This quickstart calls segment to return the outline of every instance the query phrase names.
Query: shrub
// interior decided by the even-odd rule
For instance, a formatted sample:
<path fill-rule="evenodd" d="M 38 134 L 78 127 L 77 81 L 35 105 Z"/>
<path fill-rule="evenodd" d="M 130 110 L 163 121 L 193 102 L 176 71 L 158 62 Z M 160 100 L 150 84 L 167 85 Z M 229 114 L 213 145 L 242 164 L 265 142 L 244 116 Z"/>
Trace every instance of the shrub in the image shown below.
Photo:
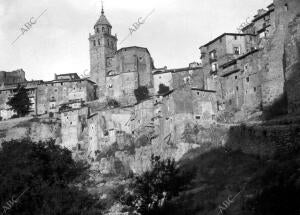
<path fill-rule="evenodd" d="M 138 87 L 138 88 L 134 90 L 134 92 L 137 102 L 140 102 L 148 98 L 149 98 L 149 92 L 147 87 L 145 86 L 142 86 Z"/>
<path fill-rule="evenodd" d="M 109 99 L 107 103 L 110 108 L 115 108 L 120 107 L 120 106 L 119 102 L 114 99 L 110 99 L 110 101 Z"/>
<path fill-rule="evenodd" d="M 147 171 L 141 175 L 135 177 L 130 187 L 131 187 L 132 191 L 127 193 L 123 198 L 125 203 L 134 207 L 137 211 L 143 215 L 157 214 L 165 205 L 167 201 L 173 197 L 178 195 L 179 191 L 184 184 L 182 176 L 178 174 L 179 172 L 177 167 L 175 161 L 171 159 L 161 160 L 159 156 L 151 155 L 151 170 Z"/>
<path fill-rule="evenodd" d="M 158 94 L 165 94 L 169 92 L 170 90 L 171 89 L 167 86 L 163 84 L 161 84 L 160 83 L 159 88 Z"/>

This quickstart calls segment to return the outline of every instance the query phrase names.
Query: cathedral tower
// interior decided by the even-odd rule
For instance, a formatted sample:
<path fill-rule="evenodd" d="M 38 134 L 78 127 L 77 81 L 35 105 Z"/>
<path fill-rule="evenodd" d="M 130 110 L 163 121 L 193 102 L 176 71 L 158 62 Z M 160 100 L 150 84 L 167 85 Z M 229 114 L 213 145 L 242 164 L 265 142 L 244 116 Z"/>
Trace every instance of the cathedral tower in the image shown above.
<path fill-rule="evenodd" d="M 94 33 L 89 35 L 90 55 L 90 74 L 91 80 L 97 84 L 98 88 L 97 94 L 100 98 L 105 96 L 106 87 L 107 61 L 108 57 L 110 57 L 116 52 L 117 48 L 117 37 L 112 35 L 111 32 L 112 27 L 104 14 L 103 5 L 102 6 L 101 14 L 98 20 L 94 26 Z"/>

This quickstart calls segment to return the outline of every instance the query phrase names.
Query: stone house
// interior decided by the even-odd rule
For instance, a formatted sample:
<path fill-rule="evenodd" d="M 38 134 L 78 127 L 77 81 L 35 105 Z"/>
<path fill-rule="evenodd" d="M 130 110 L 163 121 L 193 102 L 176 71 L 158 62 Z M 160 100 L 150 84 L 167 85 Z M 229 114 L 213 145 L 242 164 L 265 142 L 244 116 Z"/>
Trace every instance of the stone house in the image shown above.
<path fill-rule="evenodd" d="M 200 47 L 201 56 L 203 68 L 205 89 L 210 90 L 216 90 L 216 88 L 213 76 L 218 75 L 219 67 L 224 64 L 232 60 L 237 58 L 242 55 L 247 53 L 254 49 L 255 49 L 255 43 L 254 41 L 255 35 L 251 34 L 224 33 L 218 37 L 204 45 Z"/>
<path fill-rule="evenodd" d="M 84 101 L 91 101 L 96 99 L 95 90 L 95 83 L 87 79 L 75 79 L 71 80 L 58 78 L 57 80 L 44 82 L 37 86 L 37 115 L 45 114 L 50 112 L 55 113 L 59 111 L 59 108 L 62 104 L 77 100 Z M 55 76 L 58 77 L 60 76 Z"/>
<path fill-rule="evenodd" d="M 87 117 L 89 113 L 88 107 L 83 106 L 79 108 L 74 108 L 63 111 L 61 111 L 61 145 L 73 151 L 81 150 L 86 146 L 87 132 Z"/>
<path fill-rule="evenodd" d="M 23 82 L 26 82 L 25 73 L 23 69 L 19 69 L 14 71 L 8 72 L 4 71 L 0 71 L 0 85 L 7 84 L 15 84 Z"/>
<path fill-rule="evenodd" d="M 3 120 L 9 119 L 15 114 L 16 114 L 12 109 L 11 111 L 11 107 L 7 105 L 8 100 L 15 95 L 15 94 L 19 84 L 20 85 L 24 86 L 27 91 L 28 96 L 31 102 L 29 115 L 36 115 L 37 113 L 37 102 L 36 104 L 37 98 L 37 87 L 40 82 L 41 81 L 31 81 L 27 82 L 23 82 L 16 84 L 8 84 L 4 85 L 4 83 L 0 89 L 0 115 L 1 119 L 5 119 Z"/>
<path fill-rule="evenodd" d="M 170 142 L 177 142 L 181 141 L 181 137 L 187 123 L 202 124 L 206 125 L 214 122 L 217 110 L 216 101 L 216 92 L 195 88 L 186 87 L 181 89 L 171 91 L 167 94 L 163 95 L 162 102 L 156 106 L 156 112 L 160 117 L 158 118 L 159 122 L 160 129 L 160 140 L 163 141 L 170 134 Z"/>

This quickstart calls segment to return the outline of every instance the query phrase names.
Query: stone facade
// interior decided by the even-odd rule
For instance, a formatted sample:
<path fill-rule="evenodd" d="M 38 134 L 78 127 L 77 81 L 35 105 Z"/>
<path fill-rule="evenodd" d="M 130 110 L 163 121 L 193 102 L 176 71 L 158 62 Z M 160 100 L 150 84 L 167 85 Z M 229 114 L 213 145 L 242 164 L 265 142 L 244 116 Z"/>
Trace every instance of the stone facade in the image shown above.
<path fill-rule="evenodd" d="M 37 98 L 37 85 L 41 82 L 37 81 L 33 81 L 29 82 L 24 82 L 17 84 L 9 84 L 3 85 L 0 89 L 0 116 L 2 120 L 6 120 L 11 118 L 16 112 L 13 111 L 10 106 L 7 105 L 8 100 L 15 95 L 15 94 L 19 84 L 25 87 L 27 91 L 27 93 L 31 103 L 29 116 L 30 115 L 36 115 L 37 113 L 37 102 L 36 104 Z"/>
<path fill-rule="evenodd" d="M 90 52 L 91 80 L 95 82 L 98 87 L 97 94 L 100 100 L 105 100 L 106 97 L 112 98 L 117 100 L 123 104 L 134 104 L 133 94 L 134 90 L 140 86 L 146 86 L 150 88 L 153 86 L 153 78 L 151 74 L 153 67 L 153 61 L 149 52 L 146 48 L 138 47 L 129 47 L 123 48 L 117 51 L 117 37 L 111 34 L 111 25 L 106 18 L 102 9 L 101 15 L 94 27 L 94 34 L 89 36 Z"/>
<path fill-rule="evenodd" d="M 289 19 L 287 35 L 286 36 L 284 48 L 284 61 L 283 61 L 285 69 L 285 75 L 286 81 L 285 86 L 288 102 L 288 113 L 300 113 L 300 98 L 299 93 L 300 87 L 299 82 L 300 84 L 300 76 L 299 72 L 300 68 L 300 19 L 299 4 L 296 4 L 296 2 L 291 2 L 288 7 L 293 7 L 289 9 L 294 11 L 295 16 L 293 19 Z M 299 14 L 295 14 L 297 10 Z"/>
<path fill-rule="evenodd" d="M 145 86 L 149 89 L 153 87 L 152 65 L 153 65 L 152 59 L 149 52 L 146 48 L 136 47 L 129 47 L 127 48 L 123 48 L 118 51 L 115 57 L 111 60 L 112 64 L 111 64 L 106 68 L 109 70 L 106 77 L 106 97 L 113 98 L 115 99 L 124 105 L 128 105 L 136 103 L 134 94 L 134 90 L 141 86 Z"/>
<path fill-rule="evenodd" d="M 297 65 L 298 60 L 293 60 L 297 55 L 297 33 L 295 33 L 297 26 L 296 16 L 299 11 L 299 1 L 289 0 L 285 1 L 281 0 L 276 0 L 273 4 L 269 5 L 267 10 L 259 10 L 250 24 L 242 29 L 242 34 L 223 34 L 200 48 L 203 67 L 205 89 L 217 91 L 217 99 L 219 114 L 223 112 L 238 113 L 240 119 L 245 118 L 256 112 L 261 112 L 268 116 L 287 113 L 287 100 L 297 100 L 291 90 L 297 88 L 295 83 L 297 79 L 286 80 L 287 76 L 288 66 Z M 287 37 L 288 26 L 294 29 L 292 35 L 294 36 Z M 284 49 L 284 43 L 291 45 L 292 43 L 294 48 Z M 290 107 L 288 112 L 293 112 Z M 233 51 L 229 49 L 233 47 Z"/>
<path fill-rule="evenodd" d="M 159 133 L 161 141 L 165 140 L 166 137 L 170 138 L 170 142 L 177 143 L 181 141 L 181 137 L 187 123 L 202 124 L 210 124 L 215 121 L 215 117 L 217 113 L 216 100 L 216 91 L 210 91 L 194 88 L 185 87 L 185 88 L 177 90 L 170 91 L 168 94 L 164 95 L 162 100 L 159 104 L 155 106 L 155 112 L 158 117 Z"/>
<path fill-rule="evenodd" d="M 88 108 L 86 107 L 81 107 L 65 111 L 62 111 L 61 116 L 61 144 L 62 146 L 74 151 L 79 150 L 86 145 L 84 141 L 88 138 L 86 138 L 85 134 L 87 134 L 87 124 Z"/>
<path fill-rule="evenodd" d="M 25 73 L 23 69 L 21 69 L 14 71 L 10 72 L 0 71 L 0 85 L 7 84 L 14 84 L 27 81 L 26 80 L 25 77 Z"/>
<path fill-rule="evenodd" d="M 56 80 L 48 82 L 43 82 L 37 86 L 37 114 L 39 115 L 48 113 L 52 112 L 53 113 L 59 112 L 60 106 L 71 101 L 77 100 L 86 102 L 87 101 L 91 101 L 95 99 L 95 84 L 87 79 L 78 79 L 74 80 Z"/>

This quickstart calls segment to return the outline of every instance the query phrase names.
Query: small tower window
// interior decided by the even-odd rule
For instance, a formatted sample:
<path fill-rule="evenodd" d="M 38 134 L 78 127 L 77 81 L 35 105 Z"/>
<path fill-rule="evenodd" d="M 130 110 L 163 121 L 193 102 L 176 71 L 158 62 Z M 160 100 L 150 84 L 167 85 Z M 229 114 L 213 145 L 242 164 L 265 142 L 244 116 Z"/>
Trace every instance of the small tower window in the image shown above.
<path fill-rule="evenodd" d="M 99 33 L 99 28 L 96 28 L 96 32 Z"/>
<path fill-rule="evenodd" d="M 105 32 L 105 27 L 102 27 L 102 32 Z"/>

